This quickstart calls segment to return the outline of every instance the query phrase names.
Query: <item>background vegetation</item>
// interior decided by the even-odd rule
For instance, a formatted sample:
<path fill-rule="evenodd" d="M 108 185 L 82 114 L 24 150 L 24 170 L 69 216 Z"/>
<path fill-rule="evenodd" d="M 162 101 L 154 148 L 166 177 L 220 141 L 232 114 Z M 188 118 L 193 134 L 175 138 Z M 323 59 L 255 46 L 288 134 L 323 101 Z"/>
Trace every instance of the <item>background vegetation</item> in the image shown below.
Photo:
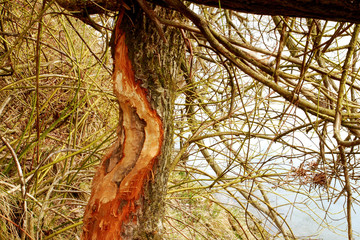
<path fill-rule="evenodd" d="M 104 33 L 100 34 L 79 21 L 67 15 L 55 4 L 40 5 L 29 1 L 6 1 L 1 3 L 0 36 L 1 67 L 0 94 L 1 103 L 0 118 L 1 139 L 0 158 L 1 174 L 0 178 L 1 188 L 1 222 L 0 239 L 18 239 L 25 231 L 34 239 L 46 238 L 56 233 L 64 232 L 56 239 L 77 239 L 81 232 L 81 224 L 84 208 L 87 202 L 94 168 L 113 139 L 117 124 L 115 116 L 118 104 L 114 101 L 110 79 L 111 73 L 111 62 L 108 45 L 109 31 L 104 28 Z M 97 20 L 111 28 L 112 19 L 104 15 Z"/>

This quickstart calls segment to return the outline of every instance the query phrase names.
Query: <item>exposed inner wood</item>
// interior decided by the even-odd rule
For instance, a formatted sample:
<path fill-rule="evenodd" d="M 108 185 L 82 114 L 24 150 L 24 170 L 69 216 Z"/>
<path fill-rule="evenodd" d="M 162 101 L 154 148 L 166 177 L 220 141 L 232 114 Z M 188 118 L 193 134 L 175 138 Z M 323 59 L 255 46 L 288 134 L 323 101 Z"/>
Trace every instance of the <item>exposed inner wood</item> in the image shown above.
<path fill-rule="evenodd" d="M 119 121 L 118 138 L 116 142 L 104 157 L 100 166 L 94 178 L 92 189 L 92 193 L 85 213 L 82 239 L 132 239 L 131 230 L 131 225 L 136 226 L 137 214 L 141 214 L 142 202 L 144 202 L 139 200 L 143 191 L 144 185 L 151 180 L 153 167 L 157 157 L 160 153 L 163 139 L 163 131 L 162 122 L 156 111 L 152 109 L 147 99 L 146 92 L 135 79 L 133 69 L 128 55 L 128 51 L 125 41 L 125 34 L 120 27 L 121 20 L 123 13 L 118 20 L 115 33 L 115 47 L 113 80 L 114 84 L 114 91 L 119 102 Z"/>

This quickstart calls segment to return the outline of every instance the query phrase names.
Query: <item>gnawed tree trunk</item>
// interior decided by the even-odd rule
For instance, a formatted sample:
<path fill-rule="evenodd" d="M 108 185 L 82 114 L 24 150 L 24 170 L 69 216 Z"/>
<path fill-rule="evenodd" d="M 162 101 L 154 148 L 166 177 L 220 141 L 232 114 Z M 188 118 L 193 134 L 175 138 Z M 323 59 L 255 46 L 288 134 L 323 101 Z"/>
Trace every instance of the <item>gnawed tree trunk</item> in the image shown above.
<path fill-rule="evenodd" d="M 130 15 L 123 10 L 119 16 L 115 31 L 113 51 L 114 63 L 113 77 L 114 91 L 119 102 L 119 121 L 118 138 L 116 142 L 104 157 L 93 180 L 92 193 L 85 213 L 82 239 L 161 239 L 161 219 L 163 212 L 164 200 L 168 175 L 167 167 L 172 144 L 172 118 L 174 77 L 177 70 L 176 63 L 181 50 L 179 46 L 181 37 L 173 30 L 164 31 L 168 41 L 166 45 L 160 38 L 153 25 L 138 8 L 134 8 L 134 14 Z M 159 10 L 158 14 L 165 15 L 165 10 Z"/>

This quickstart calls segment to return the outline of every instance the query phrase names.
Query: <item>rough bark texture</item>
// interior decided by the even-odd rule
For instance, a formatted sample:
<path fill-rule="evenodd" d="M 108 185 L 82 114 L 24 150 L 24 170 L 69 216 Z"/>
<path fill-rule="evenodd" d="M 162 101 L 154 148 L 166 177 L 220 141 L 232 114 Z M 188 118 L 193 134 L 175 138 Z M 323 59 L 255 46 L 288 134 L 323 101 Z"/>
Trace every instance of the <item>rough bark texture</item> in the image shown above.
<path fill-rule="evenodd" d="M 173 81 L 176 75 L 179 52 L 180 36 L 172 29 L 164 29 L 168 43 L 166 44 L 161 41 L 152 23 L 148 21 L 140 10 L 135 7 L 134 14 L 121 14 L 116 27 L 113 52 L 114 58 L 114 71 L 113 76 L 114 90 L 119 102 L 119 120 L 118 139 L 105 156 L 94 178 L 91 197 L 87 206 L 84 218 L 83 239 L 161 239 L 161 219 L 163 212 L 164 200 L 168 175 L 167 167 L 172 146 L 172 135 Z M 173 18 L 161 9 L 158 14 Z"/>
<path fill-rule="evenodd" d="M 123 1 L 113 0 L 56 0 L 57 3 L 62 7 L 72 12 L 83 12 L 85 9 L 88 14 L 103 13 L 107 11 L 105 10 L 112 11 L 119 11 L 122 5 Z"/>
<path fill-rule="evenodd" d="M 219 1 L 215 0 L 188 0 L 198 4 L 235 10 L 241 12 L 268 15 L 279 15 L 297 17 L 304 17 L 337 21 L 360 22 L 360 1 L 356 0 L 245 0 L 223 0 Z"/>
<path fill-rule="evenodd" d="M 235 10 L 241 12 L 268 15 L 278 15 L 300 17 L 305 17 L 338 21 L 345 21 L 349 22 L 360 23 L 360 0 L 246 0 L 248 1 L 240 0 L 190 0 L 187 2 L 192 2 L 198 4 Z M 69 5 L 75 11 L 82 11 L 86 5 L 88 13 L 95 13 L 99 11 L 103 12 L 103 8 L 113 10 L 117 9 L 120 1 L 112 0 L 57 0 L 58 3 L 65 8 L 69 9 Z M 166 0 L 154 0 L 153 3 L 166 6 Z M 100 8 L 96 6 L 102 6 Z"/>

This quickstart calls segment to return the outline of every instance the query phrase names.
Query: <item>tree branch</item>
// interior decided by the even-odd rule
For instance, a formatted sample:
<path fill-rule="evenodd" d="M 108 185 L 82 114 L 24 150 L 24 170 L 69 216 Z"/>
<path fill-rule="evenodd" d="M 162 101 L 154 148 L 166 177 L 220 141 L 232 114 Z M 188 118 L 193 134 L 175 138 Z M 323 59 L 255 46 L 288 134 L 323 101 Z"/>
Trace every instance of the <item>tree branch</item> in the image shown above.
<path fill-rule="evenodd" d="M 230 9 L 235 11 L 249 13 L 265 15 L 279 15 L 295 17 L 303 17 L 348 22 L 360 23 L 360 6 L 357 1 L 327 1 L 289 0 L 253 0 L 249 1 L 235 0 L 224 0 L 220 1 L 216 0 L 189 0 L 189 2 L 214 7 L 220 7 L 226 9 Z M 118 11 L 123 3 L 122 1 L 112 0 L 56 0 L 59 5 L 70 11 L 82 11 L 85 7 L 89 14 L 103 13 L 107 11 Z M 164 5 L 164 1 L 152 1 L 153 4 Z"/>

